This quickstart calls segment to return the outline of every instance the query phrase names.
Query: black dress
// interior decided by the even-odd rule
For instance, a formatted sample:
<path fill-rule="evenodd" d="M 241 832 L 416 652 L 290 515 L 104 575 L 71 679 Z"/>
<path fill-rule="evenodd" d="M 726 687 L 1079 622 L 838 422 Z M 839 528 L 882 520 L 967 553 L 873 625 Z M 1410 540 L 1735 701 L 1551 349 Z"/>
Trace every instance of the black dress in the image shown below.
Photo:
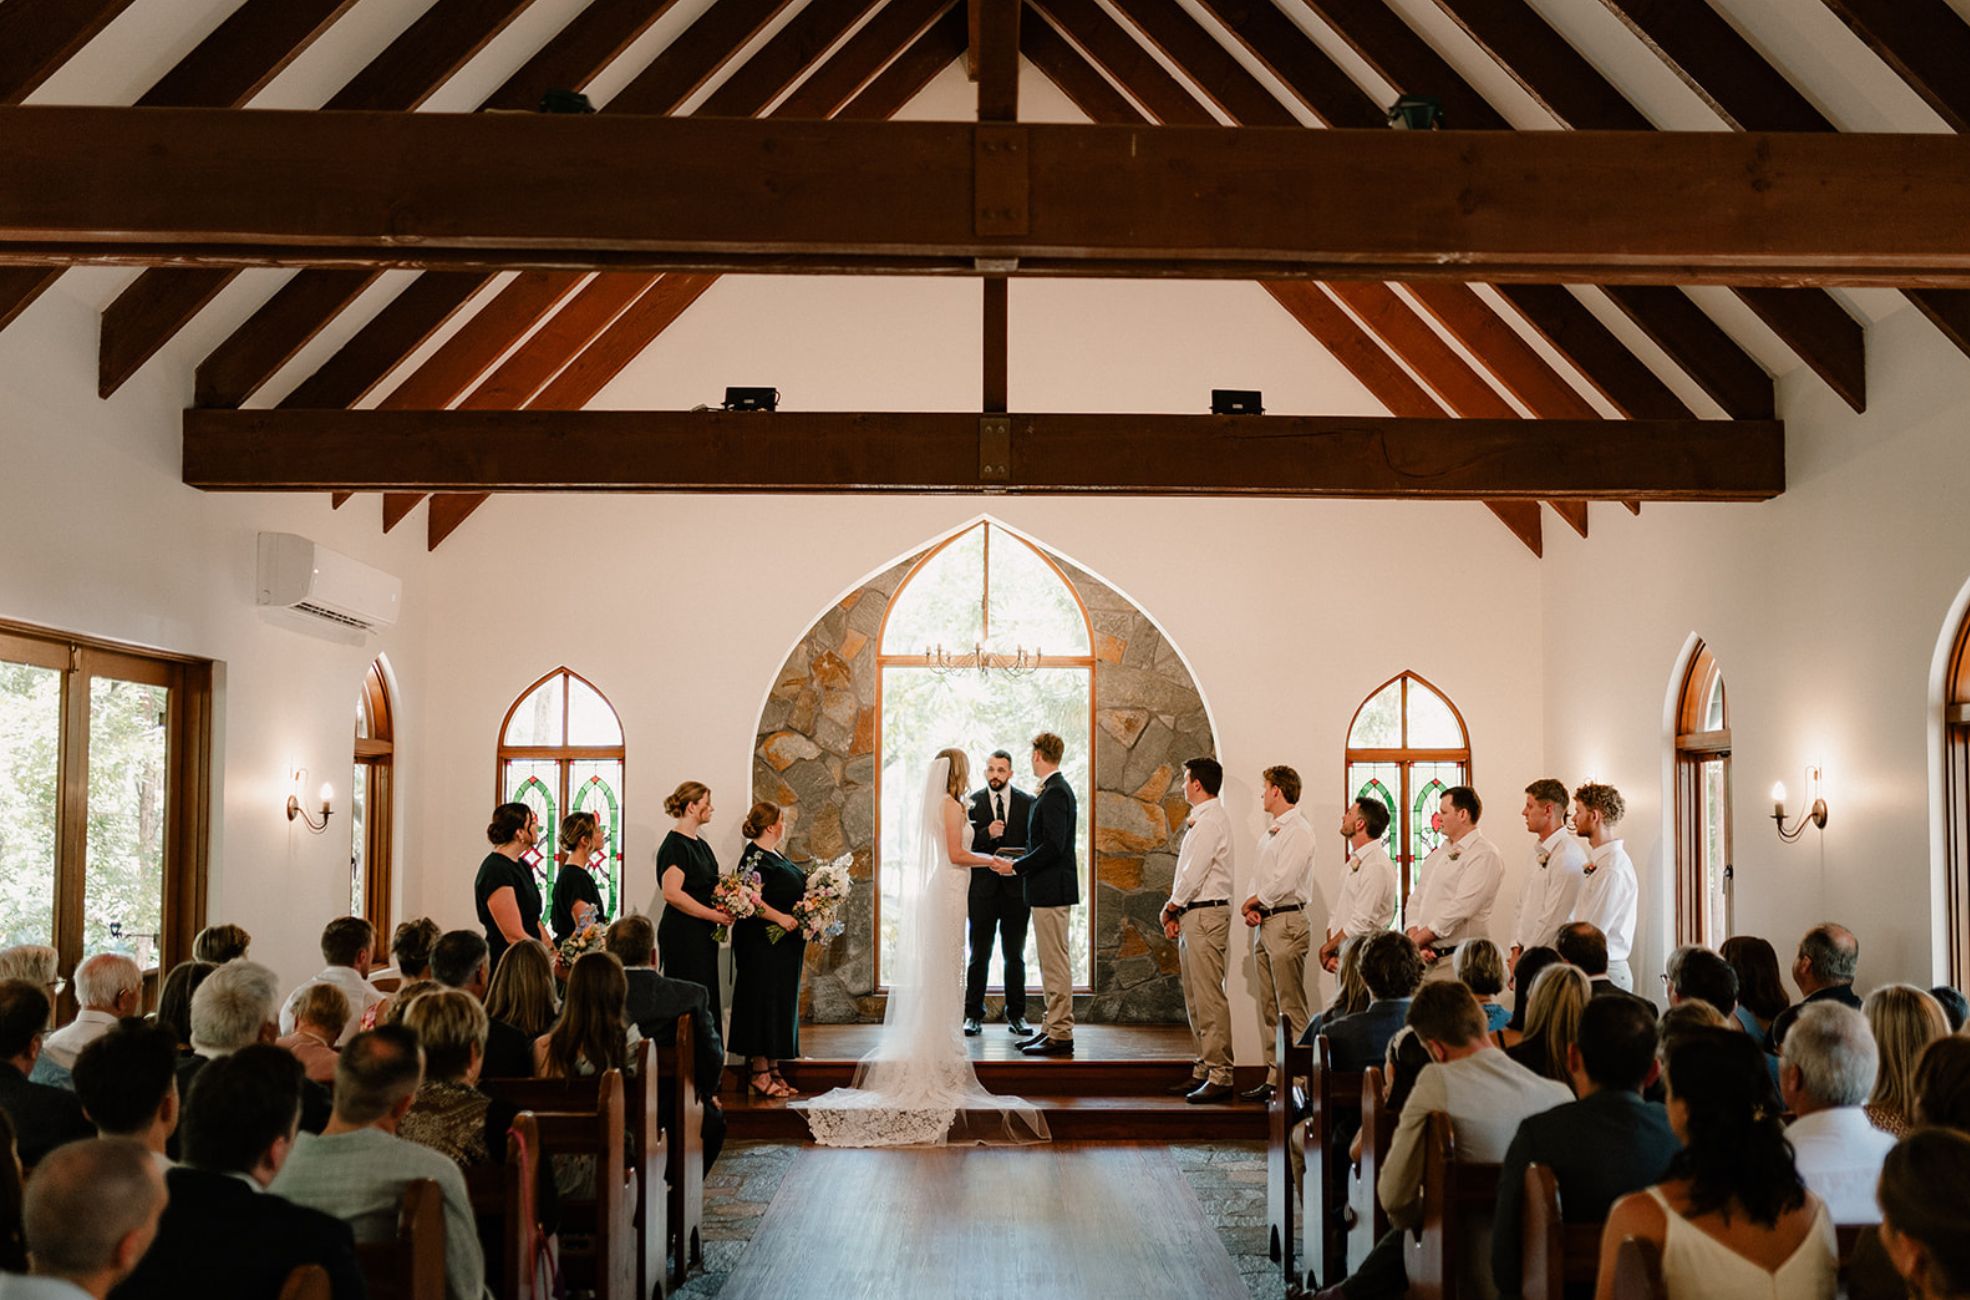
<path fill-rule="evenodd" d="M 719 941 L 713 936 L 718 923 L 685 914 L 680 908 L 666 906 L 658 925 L 658 947 L 662 974 L 698 983 L 706 989 L 713 1023 L 720 1021 L 722 1004 L 718 964 Z M 713 893 L 720 874 L 716 858 L 708 843 L 673 830 L 666 835 L 658 850 L 656 865 L 660 890 L 666 873 L 673 867 L 683 870 L 683 892 L 708 909 L 716 906 Z"/>
<path fill-rule="evenodd" d="M 606 925 L 609 919 L 603 912 L 601 894 L 592 874 L 581 864 L 567 863 L 557 875 L 550 912 L 550 926 L 557 944 L 566 940 L 574 931 L 573 905 L 578 901 L 587 902 L 591 907 L 590 919 L 597 924 Z"/>
<path fill-rule="evenodd" d="M 537 938 L 540 932 L 541 894 L 530 867 L 494 851 L 483 860 L 475 882 L 475 903 L 477 915 L 483 927 L 489 950 L 488 980 L 497 971 L 500 960 L 509 943 L 490 911 L 488 900 L 502 888 L 512 887 L 525 936 Z"/>
<path fill-rule="evenodd" d="M 767 937 L 768 922 L 761 916 L 735 921 L 732 932 L 735 979 L 731 1019 L 727 1039 L 728 1052 L 744 1057 L 791 1058 L 799 1056 L 798 1035 L 799 990 L 804 961 L 805 940 L 798 931 L 787 933 L 776 944 Z M 761 892 L 765 903 L 779 912 L 789 912 L 806 891 L 806 873 L 779 854 L 749 844 L 741 859 L 741 870 L 757 870 L 761 876 Z"/>

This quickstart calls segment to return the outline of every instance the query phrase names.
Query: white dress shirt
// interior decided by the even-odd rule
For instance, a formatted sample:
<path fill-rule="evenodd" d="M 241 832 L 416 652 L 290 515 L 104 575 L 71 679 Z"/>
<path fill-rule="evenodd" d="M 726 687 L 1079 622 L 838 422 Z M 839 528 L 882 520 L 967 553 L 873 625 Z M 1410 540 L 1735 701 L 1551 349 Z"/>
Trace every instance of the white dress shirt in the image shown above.
<path fill-rule="evenodd" d="M 1261 907 L 1272 908 L 1293 903 L 1308 904 L 1312 898 L 1315 851 L 1314 835 L 1311 827 L 1297 808 L 1290 808 L 1273 820 L 1260 840 L 1253 889 Z"/>
<path fill-rule="evenodd" d="M 344 993 L 350 1003 L 350 1016 L 335 1044 L 338 1048 L 348 1043 L 359 1030 L 362 1015 L 371 1005 L 383 1001 L 387 997 L 352 967 L 330 966 L 294 990 L 282 1007 L 279 1018 L 280 1035 L 284 1037 L 295 1032 L 297 1007 L 307 988 L 316 983 L 332 984 Z"/>
<path fill-rule="evenodd" d="M 1796 1119 L 1785 1132 L 1794 1150 L 1796 1168 L 1805 1185 L 1825 1202 L 1835 1224 L 1879 1224 L 1881 1217 L 1875 1192 L 1886 1154 L 1896 1143 L 1896 1137 L 1875 1128 L 1860 1106 L 1851 1106 L 1815 1112 Z"/>
<path fill-rule="evenodd" d="M 43 1041 L 42 1054 L 64 1069 L 72 1071 L 76 1058 L 84 1047 L 110 1031 L 118 1022 L 114 1013 L 84 1007 L 70 1024 L 46 1036 Z"/>
<path fill-rule="evenodd" d="M 1474 829 L 1459 842 L 1444 841 L 1422 864 L 1418 892 L 1412 899 L 1410 926 L 1427 927 L 1437 938 L 1439 950 L 1488 935 L 1488 925 L 1503 875 L 1503 862 L 1497 850 L 1480 831 Z"/>
<path fill-rule="evenodd" d="M 1394 920 L 1397 897 L 1396 869 L 1381 839 L 1372 839 L 1366 844 L 1351 851 L 1342 871 L 1338 901 L 1328 930 L 1350 937 L 1361 936 L 1388 929 Z"/>
<path fill-rule="evenodd" d="M 1187 821 L 1188 828 L 1182 840 L 1169 901 L 1171 907 L 1180 907 L 1196 901 L 1229 900 L 1232 889 L 1232 839 L 1229 819 L 1219 799 L 1213 798 L 1194 807 Z"/>
<path fill-rule="evenodd" d="M 1638 903 L 1638 885 L 1635 870 L 1621 840 L 1616 839 L 1591 850 L 1591 869 L 1587 872 L 1572 920 L 1592 923 L 1606 936 L 1609 963 L 1626 962 L 1631 953 Z"/>
<path fill-rule="evenodd" d="M 1539 842 L 1523 893 L 1513 931 L 1513 943 L 1520 948 L 1554 945 L 1559 930 L 1572 920 L 1585 878 L 1583 873 L 1589 859 L 1586 845 L 1563 826 Z"/>

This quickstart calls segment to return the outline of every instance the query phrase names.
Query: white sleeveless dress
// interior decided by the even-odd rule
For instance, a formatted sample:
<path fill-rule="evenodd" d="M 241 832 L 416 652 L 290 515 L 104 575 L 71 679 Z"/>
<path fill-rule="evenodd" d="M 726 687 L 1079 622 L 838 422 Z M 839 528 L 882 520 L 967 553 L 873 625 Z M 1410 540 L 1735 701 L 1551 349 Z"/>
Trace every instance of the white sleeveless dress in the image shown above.
<path fill-rule="evenodd" d="M 1791 1256 L 1775 1270 L 1766 1271 L 1688 1221 L 1653 1187 L 1648 1192 L 1665 1214 L 1667 1225 L 1662 1253 L 1662 1276 L 1668 1300 L 1834 1300 L 1837 1283 L 1837 1240 L 1824 1203 L 1816 1201 L 1813 1226 Z"/>

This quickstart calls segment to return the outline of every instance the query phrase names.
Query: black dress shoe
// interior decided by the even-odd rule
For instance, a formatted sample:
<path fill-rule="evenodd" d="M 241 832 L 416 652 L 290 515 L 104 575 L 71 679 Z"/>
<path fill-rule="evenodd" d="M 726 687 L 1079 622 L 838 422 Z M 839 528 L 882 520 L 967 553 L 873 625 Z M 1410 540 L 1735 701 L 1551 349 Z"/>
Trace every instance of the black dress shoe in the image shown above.
<path fill-rule="evenodd" d="M 1226 1084 L 1213 1084 L 1206 1080 L 1187 1095 L 1186 1100 L 1191 1104 L 1207 1104 L 1228 1101 L 1235 1096 L 1233 1086 Z"/>
<path fill-rule="evenodd" d="M 1269 1083 L 1262 1083 L 1257 1086 L 1238 1094 L 1240 1100 L 1263 1103 L 1269 1102 L 1275 1094 L 1275 1088 Z"/>
<path fill-rule="evenodd" d="M 1165 1090 L 1169 1095 L 1185 1096 L 1204 1084 L 1207 1080 L 1191 1077 L 1170 1086 Z"/>
<path fill-rule="evenodd" d="M 1036 1057 L 1045 1056 L 1063 1056 L 1070 1057 L 1074 1055 L 1074 1045 L 1072 1039 L 1043 1038 L 1039 1042 L 1021 1049 L 1023 1055 Z"/>
<path fill-rule="evenodd" d="M 975 1037 L 980 1035 L 982 1031 L 982 1025 L 980 1019 L 976 1017 L 968 1016 L 963 1021 L 963 1034 L 967 1037 Z"/>
<path fill-rule="evenodd" d="M 1031 1038 L 1037 1032 L 1021 1017 L 1010 1017 L 1007 1021 L 1007 1026 L 1010 1032 Z"/>

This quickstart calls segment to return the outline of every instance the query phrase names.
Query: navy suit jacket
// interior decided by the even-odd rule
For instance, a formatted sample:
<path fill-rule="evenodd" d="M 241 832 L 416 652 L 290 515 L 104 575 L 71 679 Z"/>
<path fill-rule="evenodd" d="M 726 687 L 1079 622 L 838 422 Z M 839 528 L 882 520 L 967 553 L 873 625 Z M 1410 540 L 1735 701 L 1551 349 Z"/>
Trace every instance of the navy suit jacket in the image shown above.
<path fill-rule="evenodd" d="M 1383 1064 L 1388 1044 L 1403 1027 L 1412 999 L 1377 999 L 1361 1012 L 1318 1026 L 1318 1033 L 1325 1035 L 1329 1042 L 1331 1065 L 1335 1070 L 1360 1071 Z M 1301 1041 L 1305 1045 L 1312 1045 L 1315 1027 L 1309 1026 Z"/>
<path fill-rule="evenodd" d="M 1003 793 L 1006 803 L 1006 834 L 996 839 L 989 835 L 989 826 L 994 819 L 989 786 L 973 793 L 968 806 L 968 819 L 972 828 L 971 852 L 991 855 L 1002 848 L 1019 849 L 1025 847 L 1025 832 L 1030 822 L 1033 796 L 1008 784 Z M 973 902 L 993 899 L 1004 895 L 1016 901 L 1023 898 L 1023 883 L 1017 876 L 1003 877 L 988 867 L 975 867 L 970 870 L 969 897 Z"/>
<path fill-rule="evenodd" d="M 1073 906 L 1080 902 L 1077 867 L 1077 800 L 1065 776 L 1057 771 L 1046 779 L 1031 806 L 1025 843 L 1028 850 L 1012 864 L 1016 875 L 1024 882 L 1026 903 L 1034 907 Z"/>
<path fill-rule="evenodd" d="M 1862 1008 L 1863 1002 L 1853 991 L 1851 984 L 1829 986 L 1807 996 L 1802 1002 L 1791 1005 L 1783 1010 L 1773 1019 L 1765 1044 L 1766 1051 L 1777 1054 L 1791 1025 L 1797 1018 L 1800 1011 L 1806 1004 L 1819 1001 L 1833 1001 L 1857 1010 Z"/>
<path fill-rule="evenodd" d="M 1604 1090 L 1523 1120 L 1501 1166 L 1497 1207 L 1492 1230 L 1492 1273 L 1501 1297 L 1519 1296 L 1522 1282 L 1522 1228 L 1525 1170 L 1532 1162 L 1552 1168 L 1559 1184 L 1562 1216 L 1566 1223 L 1602 1223 L 1616 1199 L 1662 1181 L 1681 1146 L 1670 1127 L 1664 1108 L 1626 1090 Z"/>
<path fill-rule="evenodd" d="M 31 1167 L 54 1148 L 70 1141 L 95 1136 L 95 1129 L 88 1121 L 74 1092 L 31 1081 L 12 1065 L 0 1063 L 0 1109 L 6 1112 L 14 1127 L 21 1163 Z"/>
<path fill-rule="evenodd" d="M 312 1263 L 326 1268 L 334 1300 L 362 1300 L 368 1294 L 348 1223 L 248 1185 L 237 1176 L 180 1166 L 166 1175 L 169 1198 L 155 1241 L 135 1271 L 110 1293 L 112 1300 L 170 1300 L 192 1294 L 211 1300 L 265 1300 L 277 1295 L 292 1269 Z"/>
<path fill-rule="evenodd" d="M 658 1043 L 674 1040 L 676 1020 L 687 1013 L 693 1017 L 693 1062 L 700 1099 L 715 1099 L 720 1089 L 726 1055 L 717 1020 L 709 1012 L 708 990 L 695 982 L 667 977 L 650 967 L 635 967 L 626 971 L 628 986 L 626 1015 L 644 1037 Z"/>

